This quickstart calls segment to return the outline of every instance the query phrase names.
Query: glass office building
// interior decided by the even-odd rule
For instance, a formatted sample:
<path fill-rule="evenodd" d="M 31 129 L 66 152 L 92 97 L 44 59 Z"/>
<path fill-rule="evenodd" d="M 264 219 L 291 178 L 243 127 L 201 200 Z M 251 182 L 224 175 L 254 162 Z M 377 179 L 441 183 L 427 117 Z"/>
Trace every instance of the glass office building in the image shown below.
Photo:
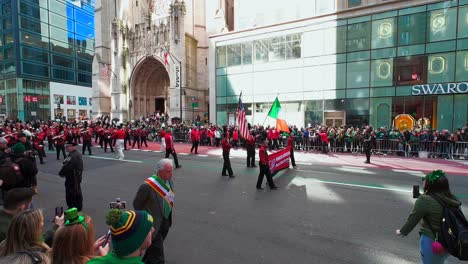
<path fill-rule="evenodd" d="M 209 39 L 215 49 L 215 79 L 211 89 L 215 89 L 216 107 L 216 124 L 232 123 L 240 92 L 248 110 L 248 122 L 261 125 L 274 99 L 278 95 L 288 121 L 300 127 L 310 124 L 340 125 L 345 124 L 357 126 L 368 124 L 378 127 L 391 127 L 396 116 L 409 113 L 417 121 L 428 124 L 434 128 L 451 130 L 462 127 L 468 120 L 468 0 L 456 0 L 409 6 L 402 4 L 400 8 L 378 12 L 359 10 L 362 15 L 352 16 L 342 13 L 272 26 L 214 36 Z"/>
<path fill-rule="evenodd" d="M 54 118 L 54 108 L 57 108 L 56 103 L 52 100 L 51 83 L 59 83 L 68 84 L 74 94 L 81 89 L 89 95 L 92 83 L 92 61 L 94 54 L 94 0 L 76 0 L 72 1 L 60 0 L 0 0 L 0 114 L 9 118 L 27 120 L 38 118 L 46 120 Z"/>

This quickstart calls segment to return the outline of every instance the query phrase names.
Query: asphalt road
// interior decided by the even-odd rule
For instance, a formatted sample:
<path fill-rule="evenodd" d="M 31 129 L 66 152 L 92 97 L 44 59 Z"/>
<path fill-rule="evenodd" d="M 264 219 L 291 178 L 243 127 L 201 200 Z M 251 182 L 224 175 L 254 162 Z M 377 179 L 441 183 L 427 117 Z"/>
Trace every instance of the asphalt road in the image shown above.
<path fill-rule="evenodd" d="M 320 164 L 302 165 L 297 169 L 290 169 L 279 173 L 274 180 L 281 189 L 274 191 L 256 191 L 255 186 L 259 168 L 246 168 L 244 159 L 235 158 L 231 160 L 236 178 L 221 177 L 222 161 L 221 157 L 179 155 L 180 162 L 183 167 L 174 171 L 176 199 L 173 216 L 173 224 L 165 244 L 167 263 L 171 264 L 180 263 L 224 263 L 282 263 L 420 263 L 418 228 L 405 238 L 396 237 L 395 230 L 402 226 L 411 210 L 414 202 L 411 191 L 413 184 L 421 184 L 420 173 Z M 149 176 L 153 174 L 156 162 L 163 157 L 162 153 L 135 151 L 125 151 L 127 161 L 113 160 L 114 153 L 103 153 L 101 149 L 94 148 L 94 158 L 84 157 L 85 169 L 82 186 L 84 197 L 84 213 L 93 216 L 96 235 L 103 235 L 107 230 L 104 217 L 111 201 L 118 197 L 127 202 L 127 207 L 131 209 L 134 195 L 138 187 Z M 43 208 L 47 219 L 53 216 L 55 206 L 65 206 L 64 180 L 56 175 L 62 164 L 49 152 L 48 163 L 39 167 L 39 194 L 35 199 L 35 206 Z M 468 177 L 450 175 L 449 179 L 454 193 L 460 196 L 464 205 L 463 211 L 468 214 Z M 459 263 L 452 258 L 446 263 Z"/>

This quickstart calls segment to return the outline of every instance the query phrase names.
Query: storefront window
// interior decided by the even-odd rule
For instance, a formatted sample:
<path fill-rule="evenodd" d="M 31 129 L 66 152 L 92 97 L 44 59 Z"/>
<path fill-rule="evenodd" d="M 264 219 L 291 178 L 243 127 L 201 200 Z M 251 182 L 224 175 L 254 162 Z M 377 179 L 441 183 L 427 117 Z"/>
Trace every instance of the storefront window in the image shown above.
<path fill-rule="evenodd" d="M 362 50 L 366 50 L 370 49 L 370 22 L 362 22 L 364 23 L 360 23 L 349 25 L 348 24 L 347 39 L 347 51 L 349 52 Z"/>
<path fill-rule="evenodd" d="M 399 40 L 398 38 L 399 45 L 409 45 L 425 43 L 426 29 L 426 13 L 419 13 L 415 14 L 405 15 L 399 17 Z"/>
<path fill-rule="evenodd" d="M 466 51 L 458 51 L 457 54 L 457 58 L 456 77 L 456 81 L 461 82 L 459 81 L 464 81 L 468 80 L 468 50 L 464 50 Z"/>
<path fill-rule="evenodd" d="M 393 59 L 384 59 L 380 60 L 376 60 L 372 61 L 371 66 L 371 85 L 372 87 L 383 86 L 391 86 L 393 83 Z"/>
<path fill-rule="evenodd" d="M 455 57 L 454 53 L 445 53 L 443 54 L 437 54 L 429 55 L 428 60 L 428 82 L 431 83 L 452 82 L 454 77 L 455 71 L 454 65 L 455 63 Z"/>
<path fill-rule="evenodd" d="M 411 85 L 425 83 L 427 78 L 427 57 L 423 56 L 417 57 L 398 57 L 394 59 L 395 67 L 395 85 Z"/>
<path fill-rule="evenodd" d="M 357 62 L 349 63 L 347 65 L 347 88 L 369 87 L 369 74 L 370 68 L 369 70 L 370 65 L 369 61 L 361 61 Z"/>
<path fill-rule="evenodd" d="M 450 9 L 446 9 L 433 11 L 430 12 L 428 22 L 428 42 L 436 41 L 440 41 L 444 40 L 453 39 L 456 37 L 456 32 L 457 12 L 455 7 Z"/>
<path fill-rule="evenodd" d="M 396 18 L 389 18 L 387 19 L 378 20 L 372 22 L 372 49 L 384 48 L 388 47 L 392 47 L 396 45 Z"/>

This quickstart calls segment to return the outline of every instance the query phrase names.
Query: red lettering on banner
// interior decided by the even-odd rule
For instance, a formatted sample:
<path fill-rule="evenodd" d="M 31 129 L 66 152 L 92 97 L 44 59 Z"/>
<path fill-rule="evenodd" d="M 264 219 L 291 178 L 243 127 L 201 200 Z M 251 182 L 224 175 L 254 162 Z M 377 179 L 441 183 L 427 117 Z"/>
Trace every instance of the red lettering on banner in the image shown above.
<path fill-rule="evenodd" d="M 290 149 L 291 148 L 290 146 L 286 148 L 277 152 L 273 153 L 268 156 L 270 172 L 271 172 L 273 176 L 275 174 L 281 170 L 289 168 Z"/>
<path fill-rule="evenodd" d="M 32 102 L 38 102 L 38 97 L 32 97 L 31 100 L 32 98 Z"/>

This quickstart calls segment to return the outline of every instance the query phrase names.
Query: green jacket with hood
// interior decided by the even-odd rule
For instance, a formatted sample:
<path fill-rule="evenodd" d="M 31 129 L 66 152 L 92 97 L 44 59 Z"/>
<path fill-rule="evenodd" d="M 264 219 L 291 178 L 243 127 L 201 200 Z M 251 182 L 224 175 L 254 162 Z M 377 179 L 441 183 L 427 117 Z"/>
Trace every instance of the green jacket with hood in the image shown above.
<path fill-rule="evenodd" d="M 440 232 L 441 228 L 441 223 L 443 215 L 443 207 L 432 197 L 426 194 L 421 194 L 417 199 L 414 205 L 413 212 L 409 215 L 408 219 L 404 225 L 400 230 L 401 234 L 405 236 L 409 234 L 420 221 L 423 220 L 419 233 L 427 236 L 434 240 L 435 238 L 435 232 Z M 445 194 L 437 193 L 438 194 L 431 194 L 438 197 L 448 206 L 451 207 L 460 207 L 461 203 L 455 196 L 449 197 Z M 429 222 L 434 230 L 429 227 L 428 222 Z"/>

